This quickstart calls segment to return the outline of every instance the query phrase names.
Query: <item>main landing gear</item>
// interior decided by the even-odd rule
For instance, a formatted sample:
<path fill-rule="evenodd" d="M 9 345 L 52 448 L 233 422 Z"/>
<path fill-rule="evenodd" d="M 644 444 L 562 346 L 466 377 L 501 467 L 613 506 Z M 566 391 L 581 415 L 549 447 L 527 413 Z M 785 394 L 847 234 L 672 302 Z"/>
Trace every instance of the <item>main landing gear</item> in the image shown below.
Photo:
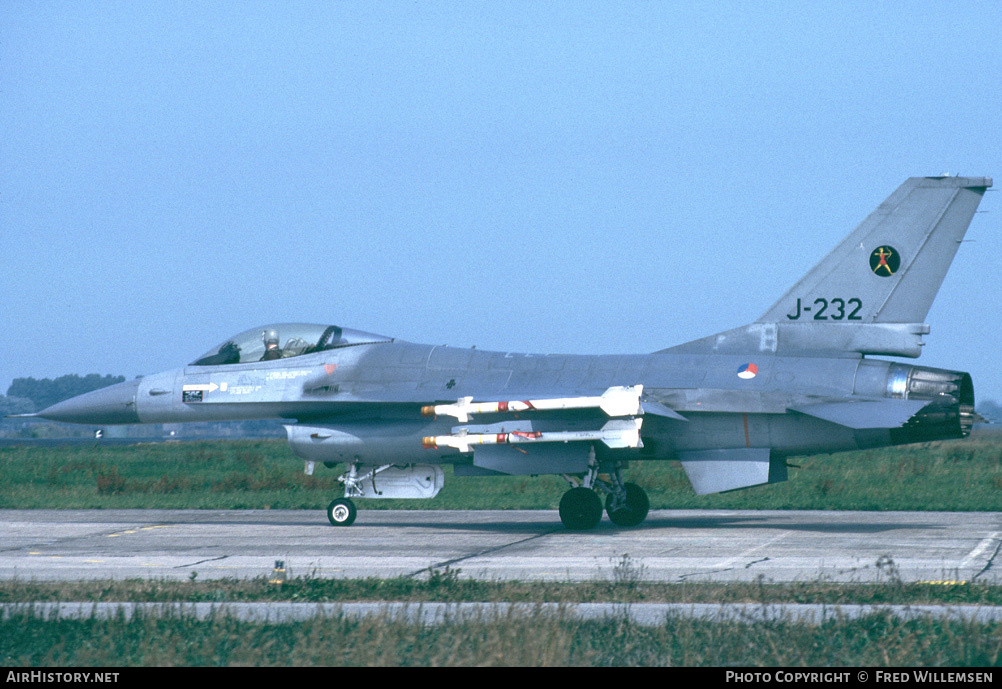
<path fill-rule="evenodd" d="M 587 474 L 582 478 L 567 475 L 563 477 L 573 486 L 562 497 L 559 507 L 559 515 L 565 527 L 571 530 L 589 530 L 595 528 L 601 520 L 603 506 L 597 490 L 606 494 L 605 509 L 611 521 L 618 526 L 625 527 L 635 526 L 643 522 L 649 511 L 649 500 L 644 490 L 636 484 L 622 482 L 622 462 L 615 462 L 611 471 L 606 475 L 599 475 L 597 463 L 593 457 Z"/>
<path fill-rule="evenodd" d="M 559 507 L 559 514 L 562 522 L 569 530 L 589 530 L 595 528 L 601 519 L 603 506 L 600 499 L 596 492 L 590 488 L 581 486 L 571 488 L 562 497 Z"/>

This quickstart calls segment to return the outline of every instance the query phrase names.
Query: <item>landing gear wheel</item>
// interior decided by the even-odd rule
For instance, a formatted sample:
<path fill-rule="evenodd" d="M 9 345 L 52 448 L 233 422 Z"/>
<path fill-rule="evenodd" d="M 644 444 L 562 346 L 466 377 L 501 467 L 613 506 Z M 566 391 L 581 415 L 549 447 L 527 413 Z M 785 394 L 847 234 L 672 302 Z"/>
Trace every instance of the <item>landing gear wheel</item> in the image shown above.
<path fill-rule="evenodd" d="M 346 498 L 341 498 L 331 502 L 327 509 L 327 515 L 332 526 L 351 526 L 357 517 L 357 509 L 351 500 Z"/>
<path fill-rule="evenodd" d="M 649 511 L 649 500 L 644 490 L 638 485 L 631 483 L 624 483 L 626 494 L 626 504 L 619 509 L 614 511 L 610 509 L 613 501 L 613 495 L 609 494 L 606 499 L 605 507 L 611 521 L 618 526 L 629 527 L 638 525 L 645 519 Z"/>
<path fill-rule="evenodd" d="M 589 530 L 597 526 L 602 516 L 602 504 L 600 498 L 591 488 L 577 487 L 569 490 L 562 497 L 559 507 L 559 515 L 565 527 L 571 530 Z"/>

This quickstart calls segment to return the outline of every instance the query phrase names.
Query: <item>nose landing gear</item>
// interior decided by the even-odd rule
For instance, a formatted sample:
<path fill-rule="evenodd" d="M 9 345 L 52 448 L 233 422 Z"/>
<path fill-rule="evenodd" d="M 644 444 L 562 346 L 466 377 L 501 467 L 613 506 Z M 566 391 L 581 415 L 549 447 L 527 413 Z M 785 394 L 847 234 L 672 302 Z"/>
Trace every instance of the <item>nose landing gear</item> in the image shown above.
<path fill-rule="evenodd" d="M 357 515 L 357 510 L 353 502 L 347 498 L 340 498 L 331 502 L 327 509 L 328 518 L 332 526 L 349 526 L 354 523 Z"/>

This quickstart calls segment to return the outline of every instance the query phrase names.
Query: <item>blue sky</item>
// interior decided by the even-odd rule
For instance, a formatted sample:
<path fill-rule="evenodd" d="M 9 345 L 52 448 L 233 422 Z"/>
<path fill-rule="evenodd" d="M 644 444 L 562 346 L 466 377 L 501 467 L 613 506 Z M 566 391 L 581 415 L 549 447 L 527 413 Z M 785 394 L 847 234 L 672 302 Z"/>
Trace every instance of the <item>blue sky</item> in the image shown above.
<path fill-rule="evenodd" d="M 1002 3 L 841 3 L 107 2 L 7 1 L 0 16 L 0 269 L 5 286 L 0 304 L 0 393 L 17 377 L 97 373 L 142 375 L 185 364 L 232 333 L 275 321 L 330 322 L 414 341 L 533 352 L 628 353 L 652 351 L 753 321 L 908 176 L 947 173 L 1001 177 Z M 971 371 L 979 399 L 1002 399 L 998 345 L 1002 308 L 999 193 L 988 192 L 932 310 L 923 365 Z"/>

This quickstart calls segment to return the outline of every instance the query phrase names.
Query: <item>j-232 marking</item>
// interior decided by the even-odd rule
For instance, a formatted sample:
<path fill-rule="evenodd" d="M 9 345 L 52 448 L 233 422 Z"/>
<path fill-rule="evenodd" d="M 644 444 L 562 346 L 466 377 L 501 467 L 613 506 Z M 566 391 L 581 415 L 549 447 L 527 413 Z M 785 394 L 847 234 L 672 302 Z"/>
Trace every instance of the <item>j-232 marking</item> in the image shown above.
<path fill-rule="evenodd" d="M 805 314 L 813 313 L 813 320 L 861 320 L 861 317 L 857 315 L 862 307 L 862 301 L 858 298 L 851 298 L 847 300 L 836 298 L 829 300 L 822 298 L 814 299 L 813 306 L 802 306 L 802 300 L 798 297 L 795 313 L 787 314 L 787 318 L 791 320 L 798 320 Z M 830 306 L 834 310 L 826 314 Z"/>

